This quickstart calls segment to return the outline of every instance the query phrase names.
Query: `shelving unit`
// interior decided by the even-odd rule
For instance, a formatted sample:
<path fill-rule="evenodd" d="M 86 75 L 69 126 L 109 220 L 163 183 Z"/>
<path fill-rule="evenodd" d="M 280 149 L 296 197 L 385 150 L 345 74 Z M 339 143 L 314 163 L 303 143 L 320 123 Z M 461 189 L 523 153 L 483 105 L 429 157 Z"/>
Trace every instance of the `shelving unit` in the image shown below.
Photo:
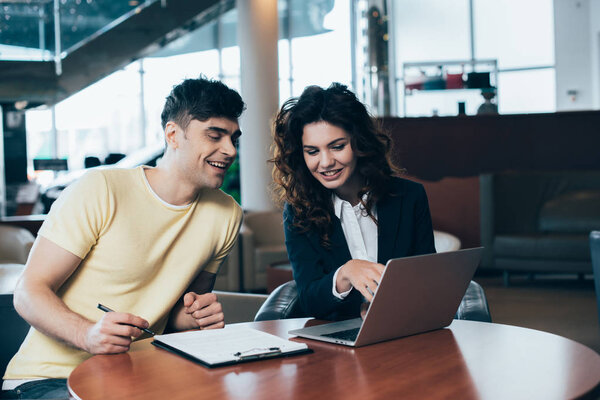
<path fill-rule="evenodd" d="M 404 63 L 402 69 L 402 76 L 404 81 L 403 102 L 403 115 L 407 115 L 407 100 L 412 96 L 431 91 L 450 92 L 469 90 L 481 91 L 483 89 L 493 90 L 497 97 L 497 81 L 498 71 L 497 60 L 493 59 L 483 60 L 449 61 L 415 62 Z"/>

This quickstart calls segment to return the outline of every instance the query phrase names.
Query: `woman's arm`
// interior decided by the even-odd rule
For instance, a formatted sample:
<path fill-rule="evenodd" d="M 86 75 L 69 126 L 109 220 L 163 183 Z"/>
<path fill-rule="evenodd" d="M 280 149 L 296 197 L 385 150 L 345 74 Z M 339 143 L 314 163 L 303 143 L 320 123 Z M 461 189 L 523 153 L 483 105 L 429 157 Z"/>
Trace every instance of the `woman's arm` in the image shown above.
<path fill-rule="evenodd" d="M 292 223 L 293 219 L 293 212 L 290 206 L 286 205 L 283 212 L 284 226 L 288 256 L 291 263 L 299 294 L 299 301 L 304 311 L 310 316 L 318 318 L 325 318 L 335 312 L 347 302 L 350 295 L 344 300 L 339 299 L 332 294 L 334 273 L 340 265 L 326 265 L 321 253 L 322 249 L 314 247 L 320 244 L 309 238 L 309 233 L 299 233 Z"/>

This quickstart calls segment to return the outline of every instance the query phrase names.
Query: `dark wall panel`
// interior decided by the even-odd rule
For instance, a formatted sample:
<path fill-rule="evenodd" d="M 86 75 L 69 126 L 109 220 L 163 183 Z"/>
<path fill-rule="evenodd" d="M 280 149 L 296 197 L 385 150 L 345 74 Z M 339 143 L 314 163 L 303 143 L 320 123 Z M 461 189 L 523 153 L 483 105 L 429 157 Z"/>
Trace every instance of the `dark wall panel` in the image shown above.
<path fill-rule="evenodd" d="M 25 121 L 25 112 L 16 110 L 11 105 L 0 105 L 2 109 L 2 128 L 4 151 L 4 159 L 5 177 L 7 185 L 27 182 L 27 151 Z"/>
<path fill-rule="evenodd" d="M 475 176 L 480 174 L 512 170 L 569 170 L 600 169 L 600 111 L 583 111 L 539 114 L 462 116 L 455 117 L 403 118 L 383 118 L 383 127 L 391 133 L 394 146 L 394 158 L 410 174 L 426 180 L 437 180 L 447 176 Z"/>

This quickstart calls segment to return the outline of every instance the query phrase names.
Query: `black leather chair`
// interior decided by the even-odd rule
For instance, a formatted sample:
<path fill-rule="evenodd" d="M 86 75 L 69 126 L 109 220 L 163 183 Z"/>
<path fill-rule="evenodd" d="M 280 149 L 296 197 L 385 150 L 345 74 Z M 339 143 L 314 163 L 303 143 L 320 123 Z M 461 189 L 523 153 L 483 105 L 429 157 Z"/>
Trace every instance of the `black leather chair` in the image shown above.
<path fill-rule="evenodd" d="M 298 299 L 298 295 L 295 281 L 290 281 L 281 285 L 272 292 L 258 311 L 255 317 L 255 321 L 274 320 L 278 319 L 297 318 L 306 317 L 300 306 Z M 467 290 L 455 315 L 455 319 L 469 320 L 487 322 L 491 322 L 491 317 L 486 297 L 483 289 L 478 283 L 471 281 Z"/>
<path fill-rule="evenodd" d="M 2 327 L 0 330 L 0 343 L 3 343 L 0 347 L 0 376 L 4 375 L 7 364 L 17 351 L 28 332 L 30 327 L 27 322 L 23 320 L 15 310 L 13 304 L 13 294 L 0 294 L 0 321 L 2 321 Z"/>
<path fill-rule="evenodd" d="M 590 244 L 593 273 L 595 285 L 596 298 L 597 302 L 597 309 L 599 320 L 600 322 L 600 231 L 592 231 L 589 236 Z"/>
<path fill-rule="evenodd" d="M 25 266 L 21 264 L 0 263 L 0 268 L 0 359 L 0 376 L 4 375 L 7 364 L 19 348 L 29 330 L 29 324 L 19 316 L 13 305 L 13 292 L 18 279 L 22 272 Z"/>

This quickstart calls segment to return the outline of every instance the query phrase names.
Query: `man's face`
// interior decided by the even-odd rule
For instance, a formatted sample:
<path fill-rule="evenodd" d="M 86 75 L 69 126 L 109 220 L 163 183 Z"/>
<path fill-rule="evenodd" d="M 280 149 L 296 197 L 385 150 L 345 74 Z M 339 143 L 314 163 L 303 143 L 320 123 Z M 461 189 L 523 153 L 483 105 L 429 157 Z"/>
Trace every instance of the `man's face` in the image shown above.
<path fill-rule="evenodd" d="M 241 132 L 237 121 L 221 118 L 211 118 L 205 121 L 200 121 L 192 119 L 185 130 L 176 125 L 176 134 L 177 138 L 175 151 L 177 162 L 183 179 L 200 189 L 204 187 L 213 188 L 221 187 L 227 170 L 233 162 L 237 154 L 236 146 Z"/>

